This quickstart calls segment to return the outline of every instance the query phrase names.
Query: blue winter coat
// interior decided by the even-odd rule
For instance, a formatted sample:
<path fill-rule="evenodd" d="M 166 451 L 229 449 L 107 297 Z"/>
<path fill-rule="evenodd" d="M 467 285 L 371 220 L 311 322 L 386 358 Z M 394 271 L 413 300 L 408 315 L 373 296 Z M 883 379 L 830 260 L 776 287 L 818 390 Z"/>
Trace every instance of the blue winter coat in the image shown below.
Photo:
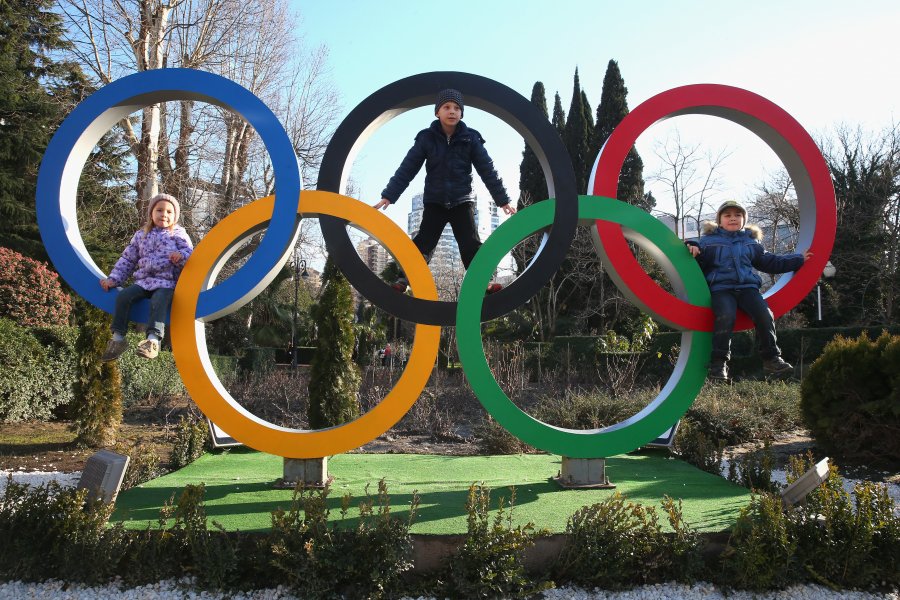
<path fill-rule="evenodd" d="M 760 288 L 762 281 L 754 269 L 771 274 L 778 274 L 797 270 L 804 264 L 803 255 L 798 253 L 779 255 L 765 251 L 759 240 L 763 236 L 759 228 L 751 225 L 739 231 L 729 232 L 711 222 L 704 226 L 703 235 L 696 241 L 690 241 L 686 244 L 698 246 L 701 251 L 697 259 L 712 292 L 731 289 Z"/>
<path fill-rule="evenodd" d="M 449 139 L 442 130 L 439 120 L 435 120 L 430 127 L 419 132 L 412 147 L 382 193 L 382 197 L 394 203 L 416 175 L 424 162 L 426 167 L 426 174 L 423 198 L 424 203 L 440 204 L 447 208 L 476 200 L 472 185 L 472 166 L 478 173 L 498 207 L 508 204 L 510 199 L 488 153 L 484 147 L 484 140 L 476 130 L 467 127 L 463 121 L 458 122 L 455 132 Z"/>

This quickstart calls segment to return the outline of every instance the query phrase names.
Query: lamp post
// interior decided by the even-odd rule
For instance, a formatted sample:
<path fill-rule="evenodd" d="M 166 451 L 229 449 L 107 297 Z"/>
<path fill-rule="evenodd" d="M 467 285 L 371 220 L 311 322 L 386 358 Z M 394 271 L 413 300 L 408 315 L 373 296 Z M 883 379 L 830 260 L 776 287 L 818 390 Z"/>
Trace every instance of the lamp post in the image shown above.
<path fill-rule="evenodd" d="M 823 269 L 822 278 L 829 279 L 833 277 L 836 273 L 836 269 L 829 259 Z M 821 321 L 822 319 L 821 287 L 821 277 L 818 283 L 817 281 L 817 320 Z"/>
<path fill-rule="evenodd" d="M 297 340 L 297 322 L 299 294 L 299 280 L 301 277 L 305 279 L 310 277 L 306 267 L 306 261 L 298 258 L 295 250 L 294 261 L 294 297 L 291 334 L 292 370 L 296 370 L 298 363 Z"/>

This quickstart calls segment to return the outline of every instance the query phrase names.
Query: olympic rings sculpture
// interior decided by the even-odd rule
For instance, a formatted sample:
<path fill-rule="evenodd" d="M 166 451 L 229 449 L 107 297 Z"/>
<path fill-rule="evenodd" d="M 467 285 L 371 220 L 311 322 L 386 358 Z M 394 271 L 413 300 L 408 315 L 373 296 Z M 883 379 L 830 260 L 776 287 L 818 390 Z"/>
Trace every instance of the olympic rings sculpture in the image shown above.
<path fill-rule="evenodd" d="M 37 202 L 38 224 L 52 263 L 74 290 L 97 307 L 112 313 L 116 293 L 101 293 L 96 281 L 104 276 L 86 251 L 77 223 L 75 202 L 78 180 L 90 151 L 113 124 L 150 103 L 194 98 L 240 113 L 258 132 L 272 158 L 276 179 L 275 195 L 256 200 L 220 221 L 197 245 L 176 286 L 171 312 L 172 345 L 177 367 L 192 398 L 208 417 L 244 445 L 286 458 L 314 458 L 340 453 L 360 446 L 384 433 L 408 411 L 426 385 L 437 356 L 440 326 L 457 325 L 458 350 L 470 385 L 487 411 L 514 435 L 540 449 L 574 458 L 602 457 L 627 452 L 651 441 L 683 415 L 703 385 L 711 343 L 710 293 L 698 266 L 676 236 L 651 215 L 615 199 L 619 172 L 632 143 L 653 122 L 680 114 L 708 114 L 732 120 L 760 136 L 783 161 L 795 185 L 801 209 L 800 246 L 814 254 L 793 277 L 784 276 L 766 296 L 777 317 L 791 308 L 813 288 L 830 254 L 836 227 L 835 195 L 825 161 L 808 134 L 791 116 L 764 98 L 738 88 L 711 84 L 686 86 L 661 93 L 636 107 L 612 133 L 596 160 L 589 185 L 592 196 L 578 196 L 573 167 L 553 126 L 527 99 L 502 84 L 480 76 L 456 72 L 425 73 L 394 82 L 369 96 L 343 120 L 325 151 L 317 191 L 304 191 L 290 140 L 274 114 L 249 91 L 218 75 L 186 69 L 164 69 L 137 73 L 107 85 L 77 106 L 52 138 L 39 171 Z M 348 424 L 314 431 L 285 428 L 263 421 L 236 402 L 217 378 L 206 351 L 204 323 L 239 309 L 269 284 L 288 259 L 296 239 L 300 218 L 318 216 L 329 254 L 360 293 L 390 314 L 417 323 L 411 356 L 397 384 L 377 406 Z M 500 389 L 485 359 L 479 323 L 515 310 L 535 294 L 562 264 L 579 220 L 594 219 L 597 250 L 620 290 L 646 313 L 682 332 L 681 352 L 669 381 L 649 405 L 623 422 L 598 430 L 569 430 L 542 423 L 518 409 Z M 486 240 L 464 277 L 458 303 L 440 302 L 428 266 L 406 234 L 385 215 L 364 203 L 339 194 L 355 154 L 369 136 L 393 117 L 409 109 L 430 105 L 436 90 L 450 87 L 466 90 L 467 104 L 494 114 L 522 135 L 539 159 L 552 197 L 515 213 Z M 345 230 L 349 222 L 380 241 L 409 275 L 413 297 L 396 294 L 360 261 Z M 545 234 L 540 249 L 524 272 L 500 293 L 485 297 L 482 291 L 503 255 L 524 238 L 539 231 Z M 213 285 L 222 266 L 244 240 L 265 229 L 261 245 L 235 274 Z M 658 261 L 676 294 L 665 293 L 639 266 L 626 242 L 636 243 Z M 132 320 L 146 319 L 146 302 L 131 313 Z M 742 316 L 737 327 L 747 328 L 749 320 Z"/>

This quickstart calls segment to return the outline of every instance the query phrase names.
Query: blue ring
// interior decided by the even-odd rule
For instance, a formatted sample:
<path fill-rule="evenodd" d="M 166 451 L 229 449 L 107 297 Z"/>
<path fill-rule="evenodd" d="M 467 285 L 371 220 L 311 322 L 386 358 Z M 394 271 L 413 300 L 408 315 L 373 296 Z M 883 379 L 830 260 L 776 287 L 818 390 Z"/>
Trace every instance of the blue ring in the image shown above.
<path fill-rule="evenodd" d="M 98 270 L 84 247 L 75 217 L 75 202 L 78 180 L 88 155 L 103 135 L 122 117 L 154 103 L 173 100 L 193 100 L 207 102 L 235 112 L 247 121 L 260 136 L 271 158 L 276 179 L 275 199 L 272 218 L 260 244 L 247 261 L 233 275 L 200 294 L 196 317 L 214 318 L 247 301 L 274 276 L 289 254 L 298 231 L 297 203 L 302 186 L 299 170 L 291 141 L 277 117 L 259 98 L 238 84 L 218 75 L 191 69 L 156 69 L 137 73 L 108 84 L 80 103 L 62 123 L 48 145 L 38 175 L 36 203 L 38 226 L 49 256 L 57 271 L 74 290 L 93 305 L 109 313 L 113 312 L 118 291 L 104 292 L 98 283 Z M 140 323 L 147 320 L 149 302 L 142 300 L 133 310 L 129 318 Z"/>

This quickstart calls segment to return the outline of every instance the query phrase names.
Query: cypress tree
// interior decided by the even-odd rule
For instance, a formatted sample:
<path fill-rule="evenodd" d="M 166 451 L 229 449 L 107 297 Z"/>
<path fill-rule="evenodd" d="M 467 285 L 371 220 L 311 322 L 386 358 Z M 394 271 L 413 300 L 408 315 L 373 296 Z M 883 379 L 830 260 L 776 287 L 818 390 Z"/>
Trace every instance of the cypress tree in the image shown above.
<path fill-rule="evenodd" d="M 358 394 L 361 378 L 353 357 L 355 341 L 353 300 L 349 283 L 334 263 L 329 259 L 326 264 L 323 276 L 323 292 L 319 303 L 313 310 L 313 316 L 318 328 L 317 351 L 312 361 L 309 387 L 309 420 L 311 429 L 319 429 L 338 425 L 351 421 L 359 416 Z"/>
<path fill-rule="evenodd" d="M 585 193 L 590 159 L 589 159 L 591 134 L 585 114 L 584 99 L 580 85 L 577 67 L 575 71 L 572 99 L 565 128 L 564 142 L 572 161 L 576 177 L 576 190 L 580 193 Z"/>
<path fill-rule="evenodd" d="M 604 78 L 601 99 L 596 111 L 596 125 L 594 126 L 591 147 L 593 157 L 597 155 L 609 136 L 629 112 L 627 101 L 627 90 L 616 60 L 610 60 Z M 646 210 L 652 208 L 652 196 L 644 197 L 643 162 L 636 150 L 632 147 L 625 160 L 619 177 L 618 198 L 626 202 L 640 206 Z"/>
<path fill-rule="evenodd" d="M 530 204 L 548 198 L 547 183 L 542 169 L 537 157 L 532 149 L 526 143 L 523 152 L 523 156 L 520 166 L 519 194 L 518 207 L 522 208 Z M 534 84 L 531 96 L 531 101 L 542 113 L 545 117 L 549 118 L 546 101 L 544 85 L 539 81 Z"/>
<path fill-rule="evenodd" d="M 555 95 L 552 123 L 559 134 L 561 139 L 565 140 L 565 130 L 566 116 L 561 104 L 561 99 L 557 91 Z"/>
<path fill-rule="evenodd" d="M 74 428 L 80 442 L 91 447 L 109 446 L 114 444 L 117 431 L 122 419 L 122 405 L 121 378 L 117 362 L 100 362 L 110 334 L 111 316 L 80 299 L 78 303 L 79 328 L 75 348 L 77 358 L 76 375 L 73 387 L 74 405 Z"/>

